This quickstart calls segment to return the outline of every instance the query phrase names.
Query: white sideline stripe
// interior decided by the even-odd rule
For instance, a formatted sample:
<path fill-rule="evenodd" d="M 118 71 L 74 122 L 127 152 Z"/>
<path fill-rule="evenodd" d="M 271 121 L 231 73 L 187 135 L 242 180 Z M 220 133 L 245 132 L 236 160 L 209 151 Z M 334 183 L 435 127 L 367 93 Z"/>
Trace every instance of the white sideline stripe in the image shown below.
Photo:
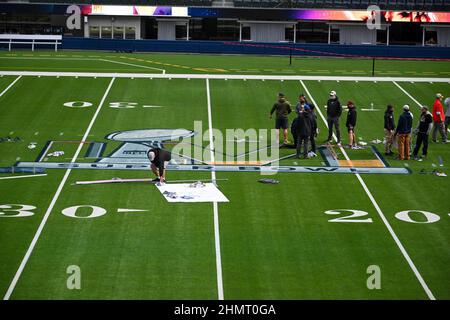
<path fill-rule="evenodd" d="M 59 185 L 57 190 L 44 216 L 20 265 L 5 295 L 3 300 L 8 300 L 13 292 L 18 281 L 29 259 L 40 236 L 46 223 L 61 192 L 70 174 L 72 169 L 68 169 L 65 174 Z M 71 161 L 71 164 L 75 162 L 82 149 L 83 145 L 87 138 L 99 113 L 114 82 L 115 78 L 112 78 L 104 94 L 96 111 L 91 120 L 82 140 L 77 149 Z"/>
<path fill-rule="evenodd" d="M 155 67 L 146 66 L 122 62 L 107 59 L 99 58 L 74 58 L 66 57 L 68 58 L 53 57 L 55 58 L 49 57 L 0 57 L 0 59 L 8 59 L 29 60 L 54 60 L 59 61 L 57 60 L 64 61 L 102 61 L 112 63 L 125 65 L 143 68 L 162 71 L 163 74 L 165 74 L 165 69 L 163 69 Z"/>
<path fill-rule="evenodd" d="M 411 95 L 402 87 L 395 81 L 392 81 L 396 86 L 412 100 L 421 108 L 423 106 Z"/>
<path fill-rule="evenodd" d="M 0 97 L 2 97 L 16 82 L 23 76 L 18 76 L 11 84 L 0 93 Z"/>
<path fill-rule="evenodd" d="M 165 69 L 158 68 L 154 67 L 140 65 L 129 63 L 117 61 L 106 59 L 100 59 L 98 60 L 103 61 L 118 64 L 131 66 L 144 68 L 149 69 L 162 71 L 162 74 L 165 74 Z"/>
<path fill-rule="evenodd" d="M 422 277 L 409 255 L 397 236 L 394 231 L 375 199 L 362 178 L 358 173 L 354 173 L 376 210 L 401 252 L 420 283 L 425 292 L 430 300 L 436 300 L 433 294 Z M 314 105 L 316 105 L 319 113 L 327 128 L 328 128 L 328 124 L 318 105 L 314 100 L 308 89 L 304 83 L 300 81 L 307 94 L 310 98 Z M 340 150 L 347 160 L 350 160 L 344 148 L 341 145 Z M 337 141 L 336 137 L 333 133 L 333 138 Z"/>
<path fill-rule="evenodd" d="M 428 82 L 432 81 L 436 82 L 445 83 L 450 82 L 450 78 L 429 78 L 407 77 L 375 77 L 353 76 L 299 76 L 277 75 L 247 75 L 225 74 L 162 74 L 158 73 L 154 74 L 140 73 L 103 73 L 81 72 L 59 72 L 37 71 L 0 71 L 0 75 L 8 76 L 24 76 L 75 77 L 84 77 L 127 78 L 150 78 L 198 79 L 236 79 L 241 80 L 245 79 L 250 80 L 293 80 L 297 81 L 302 80 L 345 81 L 363 81 L 374 82 L 372 81 L 389 82 L 398 81 L 405 82 L 409 81 L 422 82 Z"/>
<path fill-rule="evenodd" d="M 0 177 L 0 180 L 15 179 L 24 178 L 39 177 L 43 176 L 47 176 L 47 174 L 32 174 L 34 175 L 30 175 L 14 176 Z"/>
<path fill-rule="evenodd" d="M 224 300 L 223 286 L 222 269 L 221 257 L 220 236 L 219 226 L 218 203 L 213 201 L 214 221 L 215 249 L 216 257 L 216 268 L 217 278 L 218 296 L 218 300 Z M 212 125 L 212 120 L 211 103 L 210 92 L 209 79 L 206 79 L 207 100 L 208 112 L 209 137 L 210 143 L 210 158 L 211 162 L 215 162 L 214 152 L 215 152 L 213 136 Z M 211 171 L 211 177 L 214 184 L 216 184 L 216 175 L 215 171 Z"/>

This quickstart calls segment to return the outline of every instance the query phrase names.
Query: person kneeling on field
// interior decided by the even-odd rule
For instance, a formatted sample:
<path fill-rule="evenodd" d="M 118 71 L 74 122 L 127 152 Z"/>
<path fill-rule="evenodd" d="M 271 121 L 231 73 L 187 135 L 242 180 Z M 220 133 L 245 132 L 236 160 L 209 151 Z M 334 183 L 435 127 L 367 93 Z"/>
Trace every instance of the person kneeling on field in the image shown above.
<path fill-rule="evenodd" d="M 423 142 L 422 157 L 426 157 L 428 148 L 428 138 L 433 126 L 433 119 L 432 115 L 428 110 L 428 106 L 422 106 L 421 111 L 419 122 L 416 129 L 414 130 L 417 135 L 416 145 L 413 152 L 413 156 L 415 160 L 420 160 L 417 157 L 420 148 Z"/>
<path fill-rule="evenodd" d="M 356 107 L 352 101 L 348 101 L 347 105 L 348 109 L 347 119 L 346 122 L 346 126 L 348 130 L 349 138 L 349 148 L 356 148 L 356 144 L 355 129 L 357 117 Z"/>
<path fill-rule="evenodd" d="M 409 106 L 404 104 L 403 110 L 404 112 L 400 115 L 397 127 L 395 134 L 398 138 L 398 144 L 399 160 L 410 160 L 410 143 L 412 127 L 412 117 L 409 111 Z"/>
<path fill-rule="evenodd" d="M 299 111 L 296 123 L 297 125 L 296 129 L 297 135 L 297 158 L 300 158 L 301 150 L 303 144 L 303 158 L 308 158 L 308 142 L 310 138 L 311 134 L 311 125 L 310 114 L 309 112 L 310 108 L 308 104 L 303 107 L 303 105 Z"/>
<path fill-rule="evenodd" d="M 151 181 L 156 182 L 164 182 L 166 181 L 165 174 L 166 168 L 168 164 L 171 159 L 171 154 L 167 151 L 160 148 L 153 148 L 148 151 L 147 155 L 151 163 L 151 168 L 152 172 L 156 175 L 156 178 Z"/>

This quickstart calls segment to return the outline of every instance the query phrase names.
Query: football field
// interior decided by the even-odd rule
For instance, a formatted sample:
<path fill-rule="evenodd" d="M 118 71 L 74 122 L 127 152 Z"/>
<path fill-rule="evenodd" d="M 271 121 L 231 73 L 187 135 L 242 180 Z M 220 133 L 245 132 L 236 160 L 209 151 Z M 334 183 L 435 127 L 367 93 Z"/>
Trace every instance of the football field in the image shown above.
<path fill-rule="evenodd" d="M 0 295 L 5 299 L 404 299 L 450 299 L 450 231 L 449 178 L 437 176 L 436 171 L 450 174 L 450 144 L 430 143 L 428 158 L 422 161 L 400 161 L 384 154 L 383 114 L 387 104 L 394 104 L 396 122 L 404 104 L 410 105 L 416 127 L 421 105 L 432 106 L 436 92 L 450 97 L 449 62 L 380 61 L 386 67 L 372 77 L 365 61 L 308 59 L 295 61 L 292 69 L 279 57 L 246 57 L 80 53 L 19 52 L 11 54 L 0 53 L 0 166 L 5 170 L 0 176 Z M 334 172 L 324 147 L 318 157 L 304 160 L 293 157 L 294 149 L 279 149 L 279 166 L 285 169 L 268 176 L 261 175 L 262 167 L 274 169 L 270 163 L 251 164 L 250 156 L 258 150 L 247 140 L 231 140 L 231 146 L 245 148 L 244 153 L 233 156 L 234 165 L 213 165 L 219 154 L 214 152 L 219 142 L 212 134 L 213 127 L 224 134 L 229 129 L 254 129 L 258 132 L 273 128 L 274 122 L 267 117 L 279 91 L 283 92 L 294 106 L 301 92 L 316 106 L 320 132 L 317 141 L 320 146 L 326 138 L 326 103 L 330 90 L 335 90 L 343 104 L 352 99 L 358 109 L 357 139 L 368 143 L 363 149 L 355 150 L 333 147 L 343 170 Z M 75 182 L 119 178 L 152 178 L 151 170 L 126 167 L 91 165 L 109 157 L 120 148 L 121 142 L 105 138 L 112 133 L 142 129 L 195 130 L 201 142 L 189 145 L 205 153 L 204 160 L 182 154 L 175 159 L 181 166 L 168 167 L 167 180 L 217 180 L 218 188 L 230 202 L 188 203 L 169 203 L 152 183 L 124 183 L 79 185 Z M 379 173 L 372 173 L 369 166 L 354 171 L 344 165 L 353 161 L 378 161 L 382 167 Z M 80 273 L 80 288 L 70 289 L 69 282 L 74 269 Z M 347 142 L 344 111 L 341 121 L 342 141 Z M 277 179 L 279 184 L 262 184 L 257 181 L 262 178 Z M 406 72 L 414 63 L 418 66 L 412 74 Z M 310 62 L 309 71 L 300 71 Z M 195 122 L 203 126 L 199 133 Z"/>

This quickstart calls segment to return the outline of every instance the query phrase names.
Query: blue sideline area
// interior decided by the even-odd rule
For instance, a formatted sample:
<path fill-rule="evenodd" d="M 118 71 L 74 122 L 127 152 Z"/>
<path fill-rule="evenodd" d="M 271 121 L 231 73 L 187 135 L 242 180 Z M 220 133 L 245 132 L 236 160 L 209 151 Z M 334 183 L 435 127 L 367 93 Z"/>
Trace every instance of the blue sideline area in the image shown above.
<path fill-rule="evenodd" d="M 369 45 L 307 44 L 259 43 L 246 43 L 214 41 L 183 41 L 139 40 L 95 39 L 89 38 L 63 37 L 61 49 L 84 50 L 99 50 L 129 52 L 167 52 L 190 53 L 237 54 L 280 55 L 289 55 L 291 50 L 288 48 L 293 48 L 292 53 L 294 55 L 324 56 L 331 55 L 351 55 L 373 57 L 406 58 L 419 58 L 450 59 L 450 48 L 438 47 L 404 46 L 392 45 L 388 46 L 378 45 L 379 46 Z"/>

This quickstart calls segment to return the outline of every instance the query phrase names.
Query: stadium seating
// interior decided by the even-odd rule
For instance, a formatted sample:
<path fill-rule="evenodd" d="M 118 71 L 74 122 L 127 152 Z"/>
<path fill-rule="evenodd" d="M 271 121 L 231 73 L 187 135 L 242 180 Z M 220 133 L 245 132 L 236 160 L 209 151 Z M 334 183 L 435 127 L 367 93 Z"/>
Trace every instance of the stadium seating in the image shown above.
<path fill-rule="evenodd" d="M 234 7 L 283 8 L 310 8 L 365 9 L 370 5 L 378 5 L 381 9 L 398 10 L 413 10 L 436 11 L 450 11 L 450 0 L 233 0 L 227 0 L 228 3 L 234 3 Z M 69 3 L 90 4 L 141 5 L 161 5 L 184 6 L 193 6 L 206 7 L 213 6 L 221 1 L 207 0 L 27 0 L 33 3 Z M 0 2 L 6 2 L 6 0 L 0 0 Z"/>

